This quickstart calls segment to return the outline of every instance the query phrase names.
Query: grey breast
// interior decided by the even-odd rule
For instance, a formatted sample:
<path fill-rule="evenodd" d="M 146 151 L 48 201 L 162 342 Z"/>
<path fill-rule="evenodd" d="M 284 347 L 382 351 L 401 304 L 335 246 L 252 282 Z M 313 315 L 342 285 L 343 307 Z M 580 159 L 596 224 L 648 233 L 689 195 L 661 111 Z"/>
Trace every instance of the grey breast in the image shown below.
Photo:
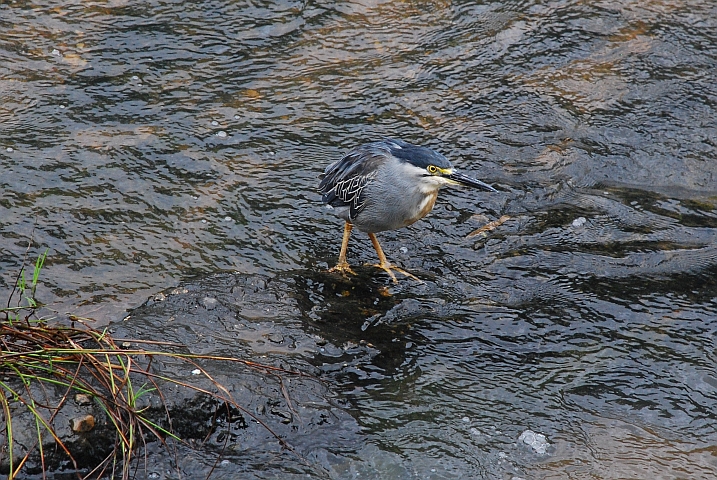
<path fill-rule="evenodd" d="M 405 170 L 403 161 L 391 161 L 383 164 L 375 178 L 364 187 L 365 201 L 364 207 L 354 222 L 355 226 L 360 230 L 372 233 L 402 228 L 414 222 L 417 212 L 417 208 L 425 197 Z"/>

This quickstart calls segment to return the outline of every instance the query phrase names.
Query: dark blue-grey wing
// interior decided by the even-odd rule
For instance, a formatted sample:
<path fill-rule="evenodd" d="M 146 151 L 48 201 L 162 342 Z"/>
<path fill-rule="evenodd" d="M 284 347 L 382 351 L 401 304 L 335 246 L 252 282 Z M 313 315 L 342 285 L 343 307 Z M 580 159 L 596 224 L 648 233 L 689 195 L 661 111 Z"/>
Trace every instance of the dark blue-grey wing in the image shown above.
<path fill-rule="evenodd" d="M 375 178 L 378 168 L 387 160 L 388 150 L 376 148 L 374 144 L 368 144 L 353 149 L 340 160 L 328 166 L 321 177 L 319 189 L 322 194 L 322 201 L 334 207 L 349 207 L 349 220 L 354 219 L 365 205 L 364 187 Z"/>

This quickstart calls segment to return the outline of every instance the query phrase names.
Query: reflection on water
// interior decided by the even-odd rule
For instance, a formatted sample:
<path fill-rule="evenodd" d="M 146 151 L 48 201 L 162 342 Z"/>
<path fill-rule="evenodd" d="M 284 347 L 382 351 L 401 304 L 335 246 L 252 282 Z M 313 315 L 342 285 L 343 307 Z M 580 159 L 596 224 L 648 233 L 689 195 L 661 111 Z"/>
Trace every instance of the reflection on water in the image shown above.
<path fill-rule="evenodd" d="M 434 147 L 463 169 L 502 189 L 491 195 L 456 189 L 442 193 L 432 215 L 410 228 L 380 235 L 388 257 L 427 281 L 423 286 L 404 281 L 385 298 L 373 289 L 387 280 L 378 271 L 361 270 L 365 288 L 332 291 L 325 283 L 298 279 L 308 300 L 307 319 L 348 342 L 381 332 L 383 355 L 345 376 L 346 388 L 370 440 L 345 475 L 439 478 L 713 477 L 717 469 L 715 334 L 717 327 L 717 222 L 716 5 L 710 1 L 477 2 L 227 2 L 223 3 L 147 2 L 8 2 L 0 4 L 0 294 L 9 291 L 31 236 L 38 251 L 50 247 L 40 296 L 57 310 L 95 317 L 103 325 L 152 294 L 191 276 L 224 270 L 275 274 L 306 269 L 317 273 L 335 261 L 342 226 L 319 207 L 316 180 L 323 167 L 354 145 L 378 136 L 392 136 Z M 517 439 L 527 429 L 546 436 L 552 448 L 542 456 Z M 350 253 L 353 264 L 374 260 L 370 243 L 356 234 Z M 469 233 L 506 213 L 511 219 L 492 232 L 466 239 Z"/>

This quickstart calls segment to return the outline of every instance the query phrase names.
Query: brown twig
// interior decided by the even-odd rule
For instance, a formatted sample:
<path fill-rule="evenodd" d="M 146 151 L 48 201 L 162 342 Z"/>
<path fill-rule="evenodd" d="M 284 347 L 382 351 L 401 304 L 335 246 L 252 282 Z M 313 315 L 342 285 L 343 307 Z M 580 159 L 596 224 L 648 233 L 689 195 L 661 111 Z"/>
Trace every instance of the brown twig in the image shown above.
<path fill-rule="evenodd" d="M 498 219 L 494 221 L 490 222 L 482 227 L 479 228 L 468 234 L 466 238 L 470 238 L 492 230 L 496 228 L 504 223 L 512 217 L 507 215 L 503 215 Z"/>

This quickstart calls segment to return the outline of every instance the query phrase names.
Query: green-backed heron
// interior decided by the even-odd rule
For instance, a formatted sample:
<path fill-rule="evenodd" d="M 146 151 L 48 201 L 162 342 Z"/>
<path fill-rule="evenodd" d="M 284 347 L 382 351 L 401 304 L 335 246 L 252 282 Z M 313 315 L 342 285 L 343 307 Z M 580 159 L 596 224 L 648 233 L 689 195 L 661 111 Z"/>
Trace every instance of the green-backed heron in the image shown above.
<path fill-rule="evenodd" d="M 487 191 L 496 191 L 492 186 L 456 172 L 447 158 L 429 148 L 413 145 L 403 141 L 387 139 L 357 146 L 336 162 L 328 166 L 323 173 L 319 187 L 323 202 L 333 208 L 334 215 L 346 221 L 338 263 L 331 271 L 354 273 L 345 259 L 351 230 L 354 226 L 368 234 L 377 253 L 380 263 L 376 266 L 386 271 L 396 284 L 396 277 L 391 270 L 396 270 L 415 279 L 413 275 L 389 263 L 374 233 L 405 227 L 426 216 L 434 206 L 438 191 L 443 185 L 456 184 L 464 185 Z"/>

